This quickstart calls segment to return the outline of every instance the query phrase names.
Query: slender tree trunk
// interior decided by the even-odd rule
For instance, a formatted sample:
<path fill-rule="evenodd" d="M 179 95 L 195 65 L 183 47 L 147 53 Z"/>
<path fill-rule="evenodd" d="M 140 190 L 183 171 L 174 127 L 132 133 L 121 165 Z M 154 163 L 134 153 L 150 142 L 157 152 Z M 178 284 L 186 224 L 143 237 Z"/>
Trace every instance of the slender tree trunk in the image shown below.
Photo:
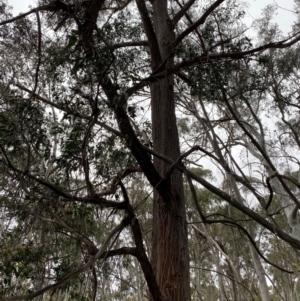
<path fill-rule="evenodd" d="M 174 171 L 169 179 L 167 179 L 165 193 L 154 192 L 153 215 L 152 249 L 151 260 L 157 280 L 163 294 L 173 301 L 190 300 L 189 258 L 186 221 L 184 193 L 183 186 L 183 179 L 180 172 Z M 169 76 L 164 79 L 151 85 L 152 126 L 153 142 L 154 150 L 176 160 L 180 155 L 179 140 L 175 114 L 174 91 L 174 76 Z M 153 3 L 154 14 L 153 15 L 153 23 L 163 63 L 167 60 L 166 67 L 168 68 L 173 65 L 173 61 L 170 57 L 171 50 L 169 46 L 173 36 L 173 29 L 169 21 L 167 9 L 167 0 L 155 0 Z M 154 157 L 154 165 L 161 176 L 164 177 L 169 168 L 168 164 Z"/>
<path fill-rule="evenodd" d="M 258 283 L 259 289 L 261 296 L 261 300 L 264 301 L 269 301 L 271 300 L 269 290 L 267 284 L 265 273 L 263 266 L 260 260 L 260 258 L 256 250 L 252 244 L 251 242 L 248 242 L 252 260 L 253 260 L 255 271 L 258 277 Z M 231 174 L 228 174 L 229 183 L 234 190 L 236 196 L 240 201 L 241 203 L 245 203 L 245 201 L 240 192 L 235 181 L 234 180 Z M 254 240 L 254 235 L 253 230 L 250 224 L 246 224 L 246 228 L 248 232 Z"/>
<path fill-rule="evenodd" d="M 262 301 L 271 301 L 271 299 L 266 279 L 265 272 L 265 271 L 261 262 L 261 260 L 256 250 L 253 245 L 249 241 L 249 247 L 251 254 L 256 273 L 258 277 L 258 283 Z M 253 231 L 251 226 L 247 224 L 247 230 L 252 237 L 254 237 Z"/>
<path fill-rule="evenodd" d="M 219 291 L 219 301 L 224 301 L 227 299 L 225 290 L 224 285 L 224 280 L 222 275 L 221 274 L 222 272 L 220 266 L 220 254 L 219 250 L 214 250 L 212 247 L 214 255 L 214 259 L 216 266 L 217 271 L 218 273 L 217 275 Z"/>

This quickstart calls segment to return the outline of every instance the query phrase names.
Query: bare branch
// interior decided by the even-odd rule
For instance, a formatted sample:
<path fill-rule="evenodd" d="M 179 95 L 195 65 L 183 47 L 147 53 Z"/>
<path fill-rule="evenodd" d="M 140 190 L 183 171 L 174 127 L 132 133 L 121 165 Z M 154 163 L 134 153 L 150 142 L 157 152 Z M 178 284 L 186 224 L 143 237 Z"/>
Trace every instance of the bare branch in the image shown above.
<path fill-rule="evenodd" d="M 219 196 L 231 205 L 251 218 L 260 224 L 267 229 L 272 233 L 279 236 L 283 240 L 288 243 L 295 248 L 300 250 L 300 240 L 296 239 L 290 235 L 281 230 L 280 228 L 273 224 L 269 222 L 263 217 L 251 209 L 247 207 L 241 203 L 232 196 L 220 189 L 210 183 L 203 178 L 188 170 L 187 171 L 188 175 L 193 179 L 199 183 L 210 191 Z M 172 164 L 175 162 L 173 160 L 152 150 L 147 148 L 147 151 L 153 155 L 161 159 L 170 164 Z"/>
<path fill-rule="evenodd" d="M 29 11 L 25 13 L 19 15 L 15 17 L 5 21 L 0 22 L 0 26 L 3 25 L 8 24 L 21 19 L 31 14 L 41 11 L 56 11 L 60 9 L 61 8 L 58 8 L 55 2 L 57 1 L 52 1 L 50 4 L 37 7 L 37 8 L 32 9 Z"/>
<path fill-rule="evenodd" d="M 206 219 L 205 222 L 209 224 L 220 223 L 238 228 L 238 229 L 242 230 L 242 232 L 246 234 L 247 237 L 257 252 L 260 257 L 267 263 L 280 270 L 287 273 L 291 274 L 295 273 L 293 271 L 287 270 L 275 264 L 270 261 L 262 254 L 251 235 L 249 233 L 246 229 L 237 223 L 233 221 L 227 220 L 212 220 Z"/>
<path fill-rule="evenodd" d="M 181 6 L 181 10 L 175 15 L 171 22 L 174 27 L 179 21 L 186 13 L 191 6 L 192 6 L 195 1 L 196 0 L 190 0 L 187 2 L 182 6 L 180 5 Z"/>
<path fill-rule="evenodd" d="M 179 35 L 173 42 L 172 45 L 172 47 L 177 47 L 181 41 L 195 29 L 199 26 L 203 24 L 205 24 L 204 23 L 209 15 L 226 0 L 218 0 L 212 4 L 200 18 L 189 27 L 180 34 Z"/>
<path fill-rule="evenodd" d="M 142 170 L 149 181 L 154 187 L 161 182 L 161 178 L 154 166 L 146 151 L 141 143 L 138 138 L 132 126 L 126 110 L 127 99 L 128 99 L 126 92 L 122 95 L 118 95 L 115 90 L 113 84 L 109 78 L 106 78 L 102 83 L 102 87 L 114 112 L 119 125 L 120 130 L 126 142 L 128 147 L 138 162 Z M 158 191 L 161 187 L 157 187 Z"/>
<path fill-rule="evenodd" d="M 235 119 L 238 124 L 242 129 L 246 135 L 250 140 L 253 144 L 259 151 L 265 160 L 274 174 L 273 175 L 273 176 L 277 176 L 280 183 L 285 190 L 297 206 L 300 208 L 300 203 L 296 196 L 293 194 L 283 179 L 279 176 L 275 167 L 269 156 L 267 155 L 265 151 L 246 128 L 243 123 L 237 115 L 235 111 L 229 102 L 225 92 L 223 88 L 222 91 L 223 98 L 228 108 L 232 115 Z"/>
<path fill-rule="evenodd" d="M 151 54 L 152 62 L 153 65 L 152 68 L 154 71 L 161 63 L 161 55 L 159 49 L 158 42 L 149 16 L 147 8 L 145 4 L 144 0 L 136 0 L 136 2 L 144 27 L 146 35 L 148 39 L 149 46 Z"/>
<path fill-rule="evenodd" d="M 192 195 L 192 197 L 195 207 L 197 210 L 200 217 L 204 223 L 206 222 L 206 218 L 198 201 L 196 191 L 191 179 L 191 178 L 185 167 L 183 167 L 184 173 L 188 182 Z"/>
<path fill-rule="evenodd" d="M 269 177 L 267 177 L 266 180 L 267 186 L 269 190 L 270 193 L 268 202 L 267 203 L 265 207 L 266 211 L 268 209 L 271 204 L 271 203 L 273 199 L 273 190 L 271 186 Z"/>
<path fill-rule="evenodd" d="M 112 48 L 115 49 L 123 48 L 127 47 L 144 46 L 149 46 L 149 45 L 148 41 L 144 40 L 145 41 L 133 41 L 120 43 L 112 45 Z"/>
<path fill-rule="evenodd" d="M 133 233 L 134 239 L 136 246 L 136 256 L 138 260 L 139 261 L 150 292 L 154 300 L 159 301 L 163 301 L 164 297 L 161 292 L 156 279 L 152 266 L 148 257 L 145 250 L 143 242 L 142 233 L 138 219 L 134 218 L 133 219 L 131 224 L 131 228 Z"/>
<path fill-rule="evenodd" d="M 134 247 L 124 247 L 122 248 L 116 249 L 105 252 L 101 255 L 101 258 L 105 258 L 105 259 L 116 256 L 123 255 L 131 255 L 136 257 L 136 248 Z"/>
<path fill-rule="evenodd" d="M 215 270 L 204 268 L 199 267 L 195 266 L 192 266 L 189 268 L 193 269 L 197 269 L 205 271 L 213 272 L 221 275 L 235 282 L 240 285 L 244 288 L 249 292 L 253 299 L 254 301 L 254 296 L 252 292 L 251 293 L 251 289 L 250 291 L 247 286 L 246 286 L 242 283 L 241 282 L 236 280 L 235 278 L 231 277 L 228 275 Z"/>
<path fill-rule="evenodd" d="M 92 268 L 93 282 L 93 294 L 92 301 L 96 301 L 97 291 L 98 283 L 97 279 L 97 275 L 95 267 Z"/>
<path fill-rule="evenodd" d="M 113 180 L 111 186 L 111 188 L 107 190 L 105 190 L 99 193 L 95 193 L 97 197 L 101 197 L 107 195 L 111 195 L 115 193 L 119 184 L 120 184 L 121 180 L 127 176 L 128 175 L 136 172 L 140 172 L 142 171 L 140 167 L 128 167 L 118 172 L 118 173 Z"/>
<path fill-rule="evenodd" d="M 166 180 L 169 179 L 174 170 L 179 168 L 181 164 L 183 159 L 187 157 L 193 152 L 197 150 L 198 150 L 198 146 L 195 146 L 191 148 L 191 149 L 180 155 L 180 157 L 172 164 L 171 165 L 168 171 L 166 172 L 165 177 Z"/>
<path fill-rule="evenodd" d="M 196 34 L 198 37 L 200 41 L 203 51 L 206 53 L 206 48 L 204 42 L 204 41 L 201 34 L 198 29 L 197 27 L 195 30 Z M 186 11 L 185 16 L 191 25 L 192 23 L 193 25 L 193 22 L 191 18 L 187 12 Z M 176 0 L 176 3 L 182 8 L 184 7 L 180 4 L 179 0 Z"/>

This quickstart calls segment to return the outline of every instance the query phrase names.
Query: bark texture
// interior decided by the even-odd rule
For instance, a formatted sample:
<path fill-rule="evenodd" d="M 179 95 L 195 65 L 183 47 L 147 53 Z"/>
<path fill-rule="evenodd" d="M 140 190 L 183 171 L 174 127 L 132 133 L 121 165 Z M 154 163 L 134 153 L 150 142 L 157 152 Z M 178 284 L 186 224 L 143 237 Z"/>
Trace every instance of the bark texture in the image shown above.
<path fill-rule="evenodd" d="M 170 300 L 190 300 L 189 265 L 189 259 L 184 196 L 183 187 L 183 179 L 180 172 L 174 171 L 170 177 L 165 177 L 169 168 L 168 164 L 159 159 L 154 158 L 154 164 L 161 177 L 165 178 L 161 184 L 164 188 L 154 192 L 153 215 L 153 224 L 152 249 L 151 260 L 157 280 L 159 286 L 163 294 L 167 296 Z M 176 121 L 174 95 L 174 76 L 171 75 L 151 85 L 152 126 L 153 144 L 154 150 L 175 160 L 180 156 L 180 152 L 178 132 Z M 162 63 L 161 68 L 169 68 L 173 67 L 172 50 L 170 47 L 173 37 L 173 28 L 168 16 L 167 5 L 167 0 L 159 0 L 153 1 L 153 23 L 159 47 Z"/>

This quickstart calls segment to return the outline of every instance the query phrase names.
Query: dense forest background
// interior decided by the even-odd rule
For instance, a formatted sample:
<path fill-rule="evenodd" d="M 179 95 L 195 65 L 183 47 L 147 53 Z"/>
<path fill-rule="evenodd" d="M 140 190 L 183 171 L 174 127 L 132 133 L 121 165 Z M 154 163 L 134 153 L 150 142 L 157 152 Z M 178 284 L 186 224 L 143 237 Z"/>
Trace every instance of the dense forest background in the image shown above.
<path fill-rule="evenodd" d="M 300 38 L 300 0 L 294 2 L 295 22 L 290 33 L 284 35 L 274 20 L 277 4 L 267 6 L 249 29 L 243 22 L 248 1 L 224 0 L 211 1 L 189 0 L 39 0 L 26 13 L 12 17 L 9 1 L 0 1 L 0 295 L 0 300 L 124 300 L 281 301 L 300 301 L 300 222 L 299 218 L 300 158 L 300 72 L 299 42 Z"/>

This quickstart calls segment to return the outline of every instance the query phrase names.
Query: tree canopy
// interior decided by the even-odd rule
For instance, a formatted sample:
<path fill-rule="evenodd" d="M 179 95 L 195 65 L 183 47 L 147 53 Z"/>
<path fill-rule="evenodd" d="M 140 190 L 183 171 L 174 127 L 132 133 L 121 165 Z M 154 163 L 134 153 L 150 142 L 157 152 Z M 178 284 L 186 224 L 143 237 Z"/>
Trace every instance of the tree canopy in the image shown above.
<path fill-rule="evenodd" d="M 273 19 L 277 5 L 267 6 L 255 23 L 252 36 L 244 22 L 247 1 L 225 0 L 209 1 L 187 0 L 40 0 L 26 12 L 14 17 L 8 1 L 0 0 L 0 167 L 0 300 L 153 300 L 222 300 L 282 300 L 289 301 L 300 300 L 299 276 L 300 224 L 298 213 L 300 180 L 299 63 L 300 20 L 296 20 L 290 33 L 285 36 Z M 299 10 L 300 3 L 296 0 L 295 12 Z"/>

